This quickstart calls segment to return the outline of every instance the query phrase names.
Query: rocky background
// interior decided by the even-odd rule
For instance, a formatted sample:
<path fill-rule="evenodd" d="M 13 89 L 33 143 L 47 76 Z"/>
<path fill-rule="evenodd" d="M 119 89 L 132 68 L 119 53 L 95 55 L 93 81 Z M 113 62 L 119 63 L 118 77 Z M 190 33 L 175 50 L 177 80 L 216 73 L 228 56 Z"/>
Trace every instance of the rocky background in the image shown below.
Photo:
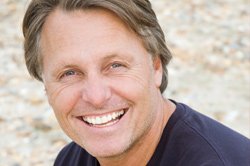
<path fill-rule="evenodd" d="M 174 58 L 169 67 L 170 83 L 167 92 L 165 93 L 166 97 L 171 98 L 186 103 L 201 112 L 219 121 L 246 136 L 250 138 L 250 18 L 250 0 L 211 0 L 207 1 L 203 0 L 153 0 L 152 2 L 164 31 L 166 32 L 166 40 L 174 56 Z M 24 64 L 22 45 L 23 39 L 21 29 L 22 18 L 25 10 L 28 4 L 28 0 L 1 0 L 0 3 L 0 150 L 0 166 L 47 166 L 52 164 L 58 152 L 69 140 L 61 131 L 54 117 L 53 112 L 47 103 L 44 90 L 42 84 L 29 77 Z"/>

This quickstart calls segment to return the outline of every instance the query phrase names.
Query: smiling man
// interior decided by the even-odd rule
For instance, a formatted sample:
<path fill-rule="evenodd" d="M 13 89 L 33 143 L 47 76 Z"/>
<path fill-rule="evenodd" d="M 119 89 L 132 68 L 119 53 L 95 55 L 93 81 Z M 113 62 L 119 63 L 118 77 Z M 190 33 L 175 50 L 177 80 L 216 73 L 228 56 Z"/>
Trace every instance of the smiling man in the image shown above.
<path fill-rule="evenodd" d="M 246 153 L 250 152 L 248 139 L 212 120 L 194 111 L 186 105 L 163 98 L 162 93 L 167 87 L 167 71 L 166 66 L 171 59 L 171 55 L 165 44 L 164 35 L 158 23 L 149 1 L 143 0 L 33 0 L 27 10 L 23 24 L 23 29 L 25 40 L 25 58 L 27 67 L 31 75 L 44 83 L 49 102 L 62 129 L 73 141 L 60 152 L 55 162 L 55 166 L 94 165 L 123 165 L 130 166 L 150 165 L 154 166 L 163 165 L 188 165 L 192 166 L 201 165 L 246 165 L 249 160 Z"/>

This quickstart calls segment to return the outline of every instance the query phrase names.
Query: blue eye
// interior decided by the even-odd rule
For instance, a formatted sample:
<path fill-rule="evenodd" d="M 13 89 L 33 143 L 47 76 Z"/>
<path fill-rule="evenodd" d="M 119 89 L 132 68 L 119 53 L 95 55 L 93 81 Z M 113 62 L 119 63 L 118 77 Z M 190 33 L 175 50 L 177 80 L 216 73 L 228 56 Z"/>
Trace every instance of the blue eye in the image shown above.
<path fill-rule="evenodd" d="M 65 72 L 64 72 L 62 76 L 60 77 L 65 77 L 69 76 L 76 75 L 76 72 L 72 70 L 70 70 Z"/>
<path fill-rule="evenodd" d="M 122 65 L 118 63 L 115 63 L 111 65 L 111 68 L 117 68 L 122 66 Z"/>

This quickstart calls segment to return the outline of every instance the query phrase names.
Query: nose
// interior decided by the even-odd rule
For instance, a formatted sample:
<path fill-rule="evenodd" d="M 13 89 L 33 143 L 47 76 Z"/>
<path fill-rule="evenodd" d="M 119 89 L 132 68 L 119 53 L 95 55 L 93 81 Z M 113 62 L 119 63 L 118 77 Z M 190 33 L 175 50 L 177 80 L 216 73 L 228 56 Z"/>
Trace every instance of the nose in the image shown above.
<path fill-rule="evenodd" d="M 88 80 L 84 83 L 84 87 L 82 93 L 82 99 L 89 104 L 97 108 L 100 108 L 110 99 L 111 95 L 110 87 L 109 87 L 107 82 L 100 78 L 96 77 L 90 77 L 92 78 L 88 78 Z"/>

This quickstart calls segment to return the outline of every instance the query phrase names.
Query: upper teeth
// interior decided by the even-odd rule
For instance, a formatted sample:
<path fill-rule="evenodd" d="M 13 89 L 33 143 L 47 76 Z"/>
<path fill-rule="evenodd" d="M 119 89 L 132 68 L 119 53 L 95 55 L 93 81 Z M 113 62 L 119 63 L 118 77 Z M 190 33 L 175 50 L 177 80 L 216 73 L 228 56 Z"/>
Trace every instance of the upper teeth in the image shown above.
<path fill-rule="evenodd" d="M 123 109 L 122 111 L 116 112 L 115 112 L 108 114 L 100 116 L 94 116 L 96 117 L 90 116 L 86 117 L 82 117 L 84 121 L 94 125 L 98 125 L 105 124 L 115 119 L 117 119 L 117 118 L 125 113 Z"/>

